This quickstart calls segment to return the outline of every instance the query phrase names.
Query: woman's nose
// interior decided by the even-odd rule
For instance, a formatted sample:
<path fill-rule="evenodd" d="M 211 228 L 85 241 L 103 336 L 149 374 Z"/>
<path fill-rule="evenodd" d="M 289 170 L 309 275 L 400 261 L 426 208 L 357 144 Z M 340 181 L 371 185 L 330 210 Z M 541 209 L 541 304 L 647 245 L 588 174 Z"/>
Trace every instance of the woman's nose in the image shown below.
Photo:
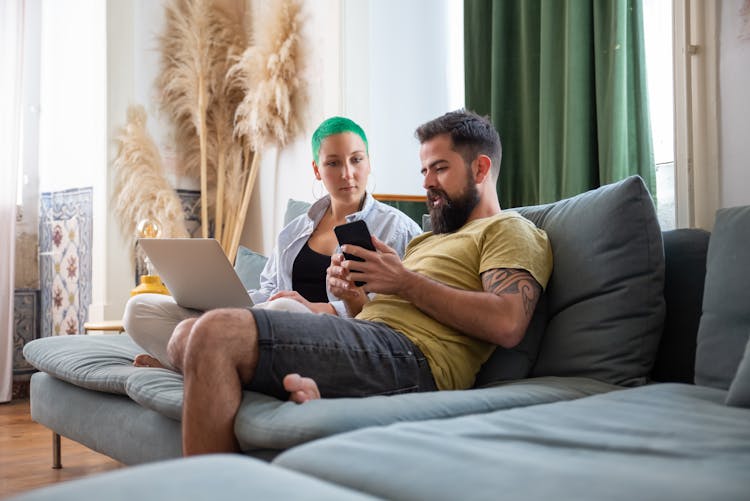
<path fill-rule="evenodd" d="M 353 167 L 347 163 L 348 164 L 345 164 L 343 169 L 342 172 L 342 176 L 344 179 L 348 179 L 352 177 L 353 173 Z"/>

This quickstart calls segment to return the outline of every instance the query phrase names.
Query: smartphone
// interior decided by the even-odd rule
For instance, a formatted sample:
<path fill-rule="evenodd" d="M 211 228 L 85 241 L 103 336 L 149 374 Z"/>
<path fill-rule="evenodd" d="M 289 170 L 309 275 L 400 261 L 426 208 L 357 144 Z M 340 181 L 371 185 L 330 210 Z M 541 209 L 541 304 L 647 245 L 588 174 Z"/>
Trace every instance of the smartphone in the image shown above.
<path fill-rule="evenodd" d="M 334 227 L 334 231 L 338 239 L 339 245 L 349 244 L 354 245 L 373 251 L 375 251 L 367 224 L 362 220 L 355 221 Z M 360 261 L 365 261 L 361 258 L 344 252 L 344 257 L 349 260 Z M 363 286 L 366 282 L 356 281 L 355 285 L 359 287 Z"/>

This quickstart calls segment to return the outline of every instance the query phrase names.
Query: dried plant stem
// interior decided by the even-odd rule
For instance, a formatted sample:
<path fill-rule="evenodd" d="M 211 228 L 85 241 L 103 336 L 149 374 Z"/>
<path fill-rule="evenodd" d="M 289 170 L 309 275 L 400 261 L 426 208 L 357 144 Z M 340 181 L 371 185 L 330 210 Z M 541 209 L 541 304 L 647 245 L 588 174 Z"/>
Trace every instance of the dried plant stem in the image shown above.
<path fill-rule="evenodd" d="M 227 254 L 229 261 L 233 263 L 237 254 L 238 247 L 244 225 L 249 204 L 259 168 L 260 152 L 256 151 L 252 153 L 252 161 L 244 189 L 241 205 L 237 215 L 233 229 L 232 238 Z"/>
<path fill-rule="evenodd" d="M 201 177 L 200 181 L 201 187 L 201 230 L 203 239 L 208 237 L 208 181 L 207 158 L 206 131 L 206 121 L 205 82 L 201 74 L 199 77 L 198 105 L 199 111 L 199 129 L 198 133 L 200 142 L 200 173 Z"/>
<path fill-rule="evenodd" d="M 220 241 L 221 245 L 228 257 L 231 255 L 230 251 L 232 243 L 234 239 L 235 227 L 237 223 L 237 218 L 244 199 L 244 190 L 240 195 L 240 200 L 239 207 L 234 206 L 232 211 L 227 213 L 227 218 L 225 223 L 226 231 L 223 232 Z M 243 145 L 242 164 L 242 179 L 244 180 L 249 177 L 248 173 L 251 153 L 248 145 Z M 239 187 L 246 183 L 239 182 Z M 230 262 L 233 262 L 234 258 L 230 258 Z"/>
<path fill-rule="evenodd" d="M 217 188 L 215 212 L 215 225 L 214 238 L 220 242 L 222 242 L 224 219 L 223 221 L 224 209 L 224 197 L 225 175 L 225 157 L 222 153 L 218 159 Z M 223 152 L 221 146 L 219 150 Z M 223 244 L 221 248 L 225 248 Z"/>

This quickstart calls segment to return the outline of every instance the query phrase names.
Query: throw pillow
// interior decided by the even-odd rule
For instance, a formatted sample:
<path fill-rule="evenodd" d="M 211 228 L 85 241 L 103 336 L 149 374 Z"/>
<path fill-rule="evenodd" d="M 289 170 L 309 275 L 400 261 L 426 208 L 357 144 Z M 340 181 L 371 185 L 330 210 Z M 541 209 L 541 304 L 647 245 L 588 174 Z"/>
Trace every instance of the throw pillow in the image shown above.
<path fill-rule="evenodd" d="M 287 207 L 284 216 L 284 227 L 288 224 L 294 219 L 299 216 L 306 213 L 309 209 L 312 204 L 308 202 L 301 201 L 289 199 L 287 203 Z"/>
<path fill-rule="evenodd" d="M 531 376 L 584 376 L 619 385 L 636 385 L 645 383 L 653 365 L 665 318 L 664 287 L 664 259 L 661 232 L 651 197 L 640 177 L 633 177 L 551 204 L 517 209 L 520 213 L 548 232 L 553 252 L 554 266 L 546 292 L 547 326 L 541 341 L 538 358 L 531 371 Z"/>
<path fill-rule="evenodd" d="M 743 354 L 750 329 L 750 305 L 747 292 L 750 277 L 750 206 L 722 209 L 717 212 L 714 228 L 709 242 L 704 290 L 702 314 L 698 331 L 695 370 L 695 384 L 706 386 L 727 390 L 730 386 Z"/>
<path fill-rule="evenodd" d="M 750 338 L 745 348 L 744 356 L 741 361 L 736 374 L 730 386 L 726 401 L 727 405 L 750 408 Z"/>
<path fill-rule="evenodd" d="M 252 251 L 243 246 L 239 246 L 237 256 L 235 262 L 235 269 L 245 289 L 258 289 L 260 285 L 259 277 L 268 259 L 268 258 Z"/>

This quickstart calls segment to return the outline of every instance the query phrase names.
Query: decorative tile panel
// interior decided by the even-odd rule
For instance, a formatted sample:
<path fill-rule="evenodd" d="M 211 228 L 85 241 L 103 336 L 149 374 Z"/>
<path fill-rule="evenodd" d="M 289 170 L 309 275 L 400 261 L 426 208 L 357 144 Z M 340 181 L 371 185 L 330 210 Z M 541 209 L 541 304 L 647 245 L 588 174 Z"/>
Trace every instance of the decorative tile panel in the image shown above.
<path fill-rule="evenodd" d="M 65 334 L 75 334 L 82 332 L 83 324 L 87 318 L 92 296 L 91 280 L 92 276 L 92 232 L 93 192 L 92 188 L 80 188 L 56 192 L 42 193 L 41 198 L 39 239 L 40 247 L 41 317 L 41 337 Z"/>
<path fill-rule="evenodd" d="M 13 344 L 14 348 L 13 359 L 13 375 L 16 376 L 30 374 L 36 370 L 24 359 L 22 351 L 25 344 L 39 337 L 39 291 L 36 289 L 16 289 L 14 292 L 14 333 Z"/>
<path fill-rule="evenodd" d="M 197 238 L 201 237 L 201 204 L 200 191 L 179 189 L 176 191 L 182 203 L 182 207 L 185 214 L 185 220 L 187 231 L 192 238 Z"/>

